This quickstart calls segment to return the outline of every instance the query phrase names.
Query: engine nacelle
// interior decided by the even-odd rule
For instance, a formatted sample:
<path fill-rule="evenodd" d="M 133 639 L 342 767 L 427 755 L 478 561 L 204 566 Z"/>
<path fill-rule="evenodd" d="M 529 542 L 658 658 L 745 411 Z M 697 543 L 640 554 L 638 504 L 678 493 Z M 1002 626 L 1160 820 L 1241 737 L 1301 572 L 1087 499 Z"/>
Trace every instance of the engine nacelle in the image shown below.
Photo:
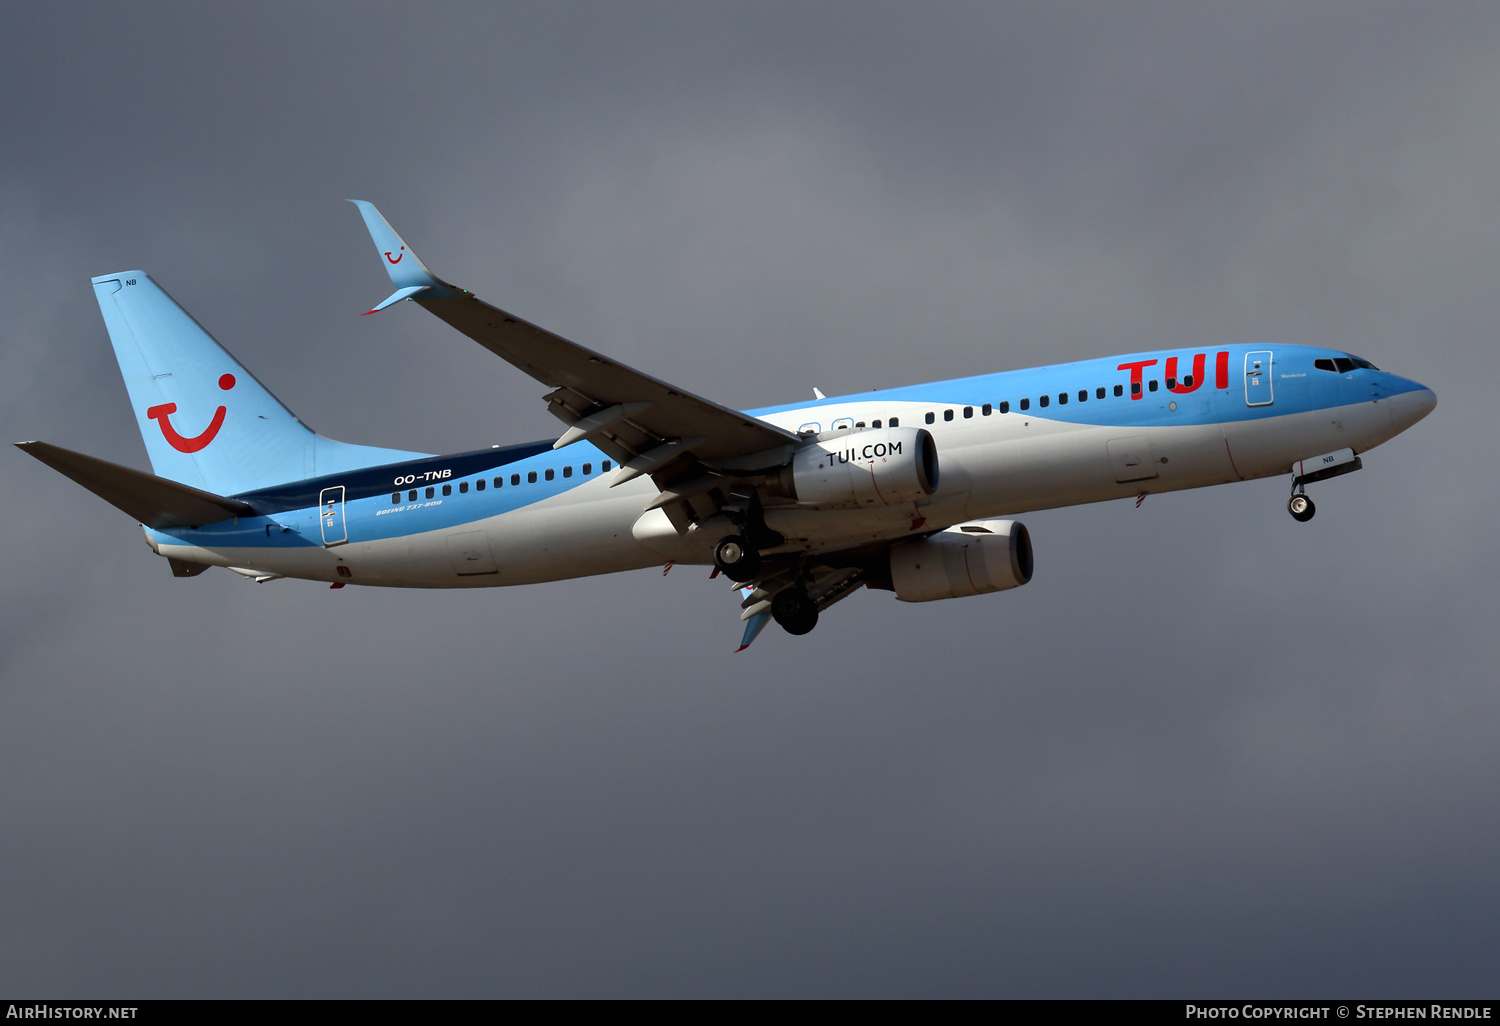
<path fill-rule="evenodd" d="M 928 537 L 906 541 L 893 546 L 889 555 L 892 586 L 899 600 L 913 602 L 962 597 L 1014 588 L 1029 582 L 1033 571 L 1033 553 L 1028 531 L 1023 524 L 1013 521 L 991 520 L 956 526 Z"/>
<path fill-rule="evenodd" d="M 792 490 L 799 503 L 817 506 L 895 506 L 928 496 L 936 490 L 939 471 L 936 444 L 926 429 L 897 427 L 859 431 L 805 445 L 794 454 L 790 467 Z"/>

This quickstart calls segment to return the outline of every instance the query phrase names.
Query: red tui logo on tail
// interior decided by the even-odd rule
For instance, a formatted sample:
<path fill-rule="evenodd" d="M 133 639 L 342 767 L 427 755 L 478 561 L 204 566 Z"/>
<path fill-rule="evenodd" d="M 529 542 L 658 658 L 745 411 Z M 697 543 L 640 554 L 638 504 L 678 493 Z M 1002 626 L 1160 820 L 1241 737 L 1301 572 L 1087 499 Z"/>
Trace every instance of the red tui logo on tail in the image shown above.
<path fill-rule="evenodd" d="M 170 423 L 169 418 L 178 408 L 174 402 L 148 408 L 146 412 L 148 419 L 157 420 L 166 441 L 177 451 L 189 454 L 199 452 L 214 440 L 223 424 L 227 413 L 226 407 L 221 405 L 216 410 L 207 428 L 197 436 L 185 437 L 179 434 Z M 226 373 L 219 378 L 218 385 L 224 391 L 232 389 L 236 382 L 233 375 Z"/>

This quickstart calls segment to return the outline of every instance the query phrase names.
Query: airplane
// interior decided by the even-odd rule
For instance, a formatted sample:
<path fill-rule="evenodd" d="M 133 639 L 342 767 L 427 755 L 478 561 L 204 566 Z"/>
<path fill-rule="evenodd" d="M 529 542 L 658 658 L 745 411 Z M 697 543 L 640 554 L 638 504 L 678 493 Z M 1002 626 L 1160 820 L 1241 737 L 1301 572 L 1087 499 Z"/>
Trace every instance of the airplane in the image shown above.
<path fill-rule="evenodd" d="M 713 566 L 740 597 L 743 652 L 772 619 L 793 636 L 811 632 L 826 609 L 864 587 L 917 603 L 1019 588 L 1034 576 L 1032 539 L 1017 514 L 1290 474 L 1289 513 L 1303 523 L 1316 513 L 1305 486 L 1362 469 L 1362 454 L 1412 426 L 1436 408 L 1434 391 L 1342 351 L 1297 345 L 1239 343 L 1155 351 L 887 389 L 744 411 L 717 404 L 540 328 L 434 275 L 370 202 L 354 200 L 395 291 L 367 314 L 414 302 L 546 386 L 545 406 L 565 427 L 557 439 L 440 455 L 342 443 L 318 435 L 305 425 L 142 270 L 102 275 L 91 279 L 154 473 L 149 474 L 35 440 L 17 446 L 138 520 L 152 549 L 182 578 L 219 566 L 258 582 L 294 578 L 344 585 L 431 588 L 508 586 L 673 565 Z"/>

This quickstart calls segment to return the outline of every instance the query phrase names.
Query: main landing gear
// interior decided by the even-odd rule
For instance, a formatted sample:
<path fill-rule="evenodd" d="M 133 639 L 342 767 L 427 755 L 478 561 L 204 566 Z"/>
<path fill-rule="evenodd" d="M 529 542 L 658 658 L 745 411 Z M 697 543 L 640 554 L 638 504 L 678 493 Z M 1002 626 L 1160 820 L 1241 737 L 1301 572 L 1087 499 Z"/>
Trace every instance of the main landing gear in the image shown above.
<path fill-rule="evenodd" d="M 737 533 L 723 538 L 715 546 L 714 561 L 719 571 L 736 583 L 750 582 L 760 573 L 762 564 L 760 550 L 781 546 L 785 540 L 782 535 L 766 527 L 758 494 L 753 488 L 735 488 L 718 511 L 733 523 Z"/>
<path fill-rule="evenodd" d="M 799 636 L 807 634 L 814 629 L 818 621 L 819 615 L 817 607 L 802 587 L 794 586 L 777 593 L 772 601 L 771 610 L 772 616 L 781 627 L 790 634 Z"/>
<path fill-rule="evenodd" d="M 733 535 L 722 539 L 716 546 L 714 556 L 715 565 L 729 579 L 738 583 L 752 580 L 760 572 L 761 560 L 759 553 L 744 535 Z"/>
<path fill-rule="evenodd" d="M 1291 516 L 1299 522 L 1308 522 L 1314 517 L 1316 510 L 1315 504 L 1300 486 L 1294 486 L 1294 491 L 1288 502 L 1288 510 Z"/>

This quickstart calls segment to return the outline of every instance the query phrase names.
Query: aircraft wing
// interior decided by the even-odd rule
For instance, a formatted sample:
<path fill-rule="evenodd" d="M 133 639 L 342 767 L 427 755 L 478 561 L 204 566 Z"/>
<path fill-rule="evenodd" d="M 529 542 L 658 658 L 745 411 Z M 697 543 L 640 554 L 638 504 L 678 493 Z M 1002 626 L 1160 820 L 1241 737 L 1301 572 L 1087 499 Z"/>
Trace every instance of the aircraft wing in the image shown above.
<path fill-rule="evenodd" d="M 373 313 L 408 298 L 550 388 L 545 397 L 550 411 L 569 427 L 554 446 L 558 448 L 585 438 L 623 465 L 614 482 L 618 484 L 644 473 L 657 474 L 689 457 L 708 462 L 767 453 L 767 466 L 783 461 L 783 447 L 799 442 L 797 435 L 676 387 L 538 327 L 432 275 L 371 203 L 355 200 L 397 292 L 369 312 Z"/>

